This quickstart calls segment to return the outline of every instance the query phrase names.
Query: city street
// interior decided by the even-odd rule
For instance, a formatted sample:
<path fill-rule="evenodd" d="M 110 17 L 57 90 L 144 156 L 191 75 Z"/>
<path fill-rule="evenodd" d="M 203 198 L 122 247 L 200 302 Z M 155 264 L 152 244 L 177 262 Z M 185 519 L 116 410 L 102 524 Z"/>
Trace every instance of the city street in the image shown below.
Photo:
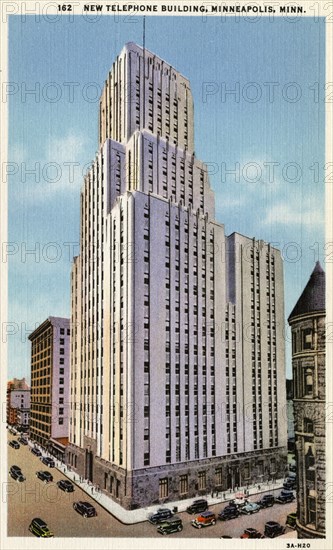
<path fill-rule="evenodd" d="M 131 525 L 124 525 L 95 502 L 86 493 L 76 486 L 74 493 L 65 493 L 57 487 L 56 482 L 62 479 L 67 479 L 55 468 L 47 468 L 40 459 L 31 453 L 28 446 L 21 445 L 20 449 L 16 450 L 8 446 L 8 469 L 15 464 L 21 468 L 26 481 L 20 483 L 14 480 L 8 475 L 7 497 L 8 501 L 8 536 L 33 536 L 28 529 L 31 520 L 35 517 L 43 518 L 56 537 L 162 537 L 156 532 L 156 527 L 148 522 L 144 522 Z M 199 530 L 192 527 L 191 522 L 195 515 L 191 516 L 185 512 L 177 514 L 183 521 L 183 531 L 168 536 L 172 537 L 199 538 L 217 538 L 223 536 L 240 537 L 245 528 L 253 527 L 263 532 L 265 523 L 270 520 L 274 520 L 284 525 L 288 513 L 296 511 L 296 501 L 290 504 L 281 505 L 277 504 L 250 516 L 243 515 L 236 519 L 223 522 L 218 520 L 216 525 L 207 527 Z M 81 500 L 91 502 L 97 510 L 97 517 L 84 518 L 73 509 L 73 502 Z M 36 477 L 36 473 L 39 469 L 51 472 L 55 480 L 47 485 Z M 212 506 L 209 508 L 216 513 L 225 507 L 226 503 Z M 249 499 L 255 501 L 261 499 L 262 493 Z M 8 434 L 8 438 L 17 440 L 17 436 Z"/>

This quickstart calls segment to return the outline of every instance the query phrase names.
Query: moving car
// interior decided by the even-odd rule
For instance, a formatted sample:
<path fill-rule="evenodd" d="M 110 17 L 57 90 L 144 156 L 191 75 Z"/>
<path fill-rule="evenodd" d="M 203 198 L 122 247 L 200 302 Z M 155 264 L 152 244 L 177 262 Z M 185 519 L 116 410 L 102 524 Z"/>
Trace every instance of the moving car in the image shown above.
<path fill-rule="evenodd" d="M 28 443 L 26 439 L 22 436 L 19 438 L 18 439 L 19 443 L 23 444 L 24 445 L 28 445 Z"/>
<path fill-rule="evenodd" d="M 47 471 L 37 471 L 35 476 L 41 480 L 46 483 L 51 482 L 53 481 L 53 477 L 51 473 Z"/>
<path fill-rule="evenodd" d="M 243 534 L 242 534 L 240 538 L 243 539 L 260 539 L 265 538 L 264 535 L 255 529 L 253 528 L 247 528 L 249 529 L 245 529 Z"/>
<path fill-rule="evenodd" d="M 295 497 L 292 491 L 287 490 L 283 489 L 276 499 L 276 502 L 280 504 L 283 504 L 292 502 L 295 498 Z"/>
<path fill-rule="evenodd" d="M 289 467 L 289 472 L 291 472 L 296 473 L 297 469 L 296 464 L 290 464 Z"/>
<path fill-rule="evenodd" d="M 46 456 L 40 458 L 43 463 L 44 464 L 51 468 L 55 467 L 55 463 L 53 459 L 49 457 L 44 457 Z"/>
<path fill-rule="evenodd" d="M 17 431 L 13 428 L 10 428 L 9 431 L 12 435 L 17 435 Z"/>
<path fill-rule="evenodd" d="M 20 467 L 14 465 L 10 467 L 9 474 L 12 478 L 13 479 L 19 482 L 21 482 L 25 481 L 26 478 L 24 477 Z"/>
<path fill-rule="evenodd" d="M 286 522 L 286 526 L 290 527 L 293 529 L 297 528 L 296 527 L 296 523 L 297 515 L 296 513 L 291 513 L 287 515 Z"/>
<path fill-rule="evenodd" d="M 257 503 L 261 508 L 265 508 L 273 506 L 275 502 L 275 498 L 273 494 L 265 494 L 267 495 L 263 495 L 262 499 L 257 502 Z"/>
<path fill-rule="evenodd" d="M 254 502 L 245 502 L 247 503 L 243 506 L 242 507 L 240 511 L 243 514 L 251 514 L 259 512 L 261 506 Z"/>
<path fill-rule="evenodd" d="M 49 529 L 46 523 L 40 518 L 34 518 L 31 523 L 29 527 L 29 531 L 36 535 L 38 537 L 53 537 L 54 535 Z"/>
<path fill-rule="evenodd" d="M 168 519 L 161 523 L 157 529 L 157 532 L 163 535 L 169 534 L 174 532 L 178 532 L 182 531 L 183 527 L 183 525 L 182 521 L 178 516 L 174 516 L 174 517 Z"/>
<path fill-rule="evenodd" d="M 74 502 L 73 504 L 73 508 L 85 518 L 89 517 L 93 517 L 97 516 L 97 514 L 96 510 L 93 505 L 92 505 L 88 502 L 84 502 L 80 501 L 78 502 Z"/>
<path fill-rule="evenodd" d="M 215 525 L 216 521 L 216 517 L 214 513 L 210 511 L 205 511 L 191 522 L 193 527 L 200 528 L 212 525 Z"/>
<path fill-rule="evenodd" d="M 13 441 L 9 441 L 9 445 L 13 448 L 15 449 L 19 449 L 20 448 L 20 444 L 15 440 L 11 440 Z"/>
<path fill-rule="evenodd" d="M 31 449 L 31 453 L 35 455 L 36 456 L 41 456 L 42 454 L 40 450 L 36 447 L 32 447 Z"/>
<path fill-rule="evenodd" d="M 240 510 L 237 506 L 233 504 L 230 504 L 224 508 L 218 515 L 218 518 L 223 521 L 237 518 L 240 514 Z"/>
<path fill-rule="evenodd" d="M 74 486 L 70 481 L 66 480 L 61 480 L 57 482 L 57 486 L 62 490 L 66 492 L 73 492 L 74 490 Z"/>
<path fill-rule="evenodd" d="M 187 507 L 186 511 L 191 514 L 198 513 L 202 512 L 208 509 L 208 502 L 204 499 L 197 499 L 193 501 L 193 503 L 189 506 Z"/>
<path fill-rule="evenodd" d="M 165 520 L 170 518 L 173 516 L 173 512 L 170 509 L 166 508 L 161 508 L 159 509 L 153 513 L 148 516 L 148 521 L 153 524 L 156 524 L 161 523 Z"/>
<path fill-rule="evenodd" d="M 274 538 L 284 533 L 285 529 L 284 527 L 277 522 L 273 521 L 270 521 L 265 524 L 264 534 L 265 536 L 270 538 Z"/>

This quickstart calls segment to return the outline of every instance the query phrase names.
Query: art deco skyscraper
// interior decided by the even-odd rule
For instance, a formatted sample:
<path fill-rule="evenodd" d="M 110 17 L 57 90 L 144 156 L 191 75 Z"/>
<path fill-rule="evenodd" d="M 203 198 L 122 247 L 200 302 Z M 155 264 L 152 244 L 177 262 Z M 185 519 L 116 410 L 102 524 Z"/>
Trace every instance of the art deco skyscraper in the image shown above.
<path fill-rule="evenodd" d="M 214 194 L 210 187 L 206 167 L 194 154 L 193 102 L 189 81 L 163 60 L 133 43 L 128 43 L 115 61 L 106 81 L 100 102 L 99 129 L 99 152 L 85 179 L 81 194 L 81 221 L 80 256 L 75 258 L 72 271 L 72 336 L 70 445 L 67 456 L 67 463 L 126 507 L 135 507 L 205 493 L 284 474 L 286 438 L 284 351 L 283 269 L 279 251 L 264 243 L 236 234 L 226 237 L 223 225 L 215 221 Z"/>

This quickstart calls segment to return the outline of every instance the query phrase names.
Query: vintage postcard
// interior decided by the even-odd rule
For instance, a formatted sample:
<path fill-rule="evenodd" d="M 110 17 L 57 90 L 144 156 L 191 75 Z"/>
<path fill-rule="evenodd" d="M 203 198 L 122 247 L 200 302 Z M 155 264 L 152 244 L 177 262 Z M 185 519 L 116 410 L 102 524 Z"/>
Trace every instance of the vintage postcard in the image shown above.
<path fill-rule="evenodd" d="M 332 548 L 332 379 L 330 369 L 332 361 L 332 31 L 333 3 L 321 1 L 151 1 L 41 2 L 1 2 L 1 458 L 1 548 L 38 548 L 36 538 L 48 538 L 47 547 L 88 548 L 300 548 L 321 549 Z"/>

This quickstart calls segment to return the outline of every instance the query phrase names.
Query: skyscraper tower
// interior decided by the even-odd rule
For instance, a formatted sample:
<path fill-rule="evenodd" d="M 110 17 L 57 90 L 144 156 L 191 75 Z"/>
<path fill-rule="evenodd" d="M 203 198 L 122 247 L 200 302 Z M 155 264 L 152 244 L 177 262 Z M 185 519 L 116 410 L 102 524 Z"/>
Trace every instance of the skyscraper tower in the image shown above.
<path fill-rule="evenodd" d="M 66 460 L 72 467 L 128 508 L 192 496 L 278 476 L 284 473 L 286 449 L 284 346 L 283 273 L 280 253 L 268 244 L 236 234 L 226 238 L 223 225 L 215 221 L 214 194 L 210 187 L 206 166 L 194 154 L 193 100 L 188 80 L 162 59 L 133 43 L 128 43 L 114 62 L 101 95 L 99 118 L 99 152 L 85 179 L 81 194 L 81 222 L 80 255 L 74 259 L 72 274 L 72 344 L 70 444 Z"/>

